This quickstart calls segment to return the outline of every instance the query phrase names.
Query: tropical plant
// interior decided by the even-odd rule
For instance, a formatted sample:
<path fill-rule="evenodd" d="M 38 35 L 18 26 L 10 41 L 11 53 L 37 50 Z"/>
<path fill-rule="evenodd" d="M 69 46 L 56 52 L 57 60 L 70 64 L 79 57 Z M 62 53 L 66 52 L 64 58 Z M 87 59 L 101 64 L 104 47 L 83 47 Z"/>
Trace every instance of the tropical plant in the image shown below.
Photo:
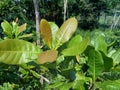
<path fill-rule="evenodd" d="M 13 38 L 18 39 L 16 38 L 20 39 L 19 38 L 29 37 L 33 35 L 31 34 L 29 34 L 21 35 L 22 32 L 26 30 L 26 26 L 27 24 L 26 23 L 20 26 L 18 24 L 18 19 L 15 20 L 17 21 L 12 21 L 14 22 L 10 23 L 5 20 L 3 20 L 5 21 L 1 23 L 1 28 L 2 26 L 3 31 L 7 38 L 11 39 L 15 39 Z"/>
<path fill-rule="evenodd" d="M 10 65 L 12 67 L 11 65 L 20 65 L 19 69 L 20 68 L 21 68 L 20 71 L 21 72 L 24 74 L 22 75 L 27 74 L 28 76 L 27 71 L 23 69 L 29 69 L 28 71 L 34 76 L 37 78 L 42 79 L 44 79 L 45 78 L 41 75 L 32 70 L 37 65 L 30 65 L 30 67 L 24 66 L 24 64 L 26 65 L 28 63 L 33 61 L 35 63 L 43 64 L 48 62 L 52 62 L 56 60 L 58 55 L 58 51 L 55 50 L 64 43 L 68 41 L 71 37 L 72 35 L 75 31 L 77 27 L 77 20 L 74 18 L 72 18 L 68 20 L 62 25 L 60 30 L 56 32 L 56 35 L 54 36 L 55 42 L 54 47 L 51 47 L 52 43 L 51 38 L 49 41 L 49 36 L 52 37 L 51 34 L 45 37 L 46 31 L 49 30 L 50 30 L 49 25 L 49 23 L 45 20 L 43 19 L 40 26 L 43 27 L 45 26 L 43 25 L 47 25 L 47 28 L 41 29 L 41 33 L 43 36 L 45 42 L 51 50 L 43 51 L 45 52 L 41 53 L 42 51 L 41 49 L 31 43 L 28 42 L 23 40 L 19 40 L 19 28 L 21 32 L 22 31 L 24 30 L 26 25 L 24 24 L 23 24 L 20 29 L 19 26 L 14 22 L 13 21 L 11 26 L 7 21 L 5 21 L 1 24 L 3 28 L 4 33 L 5 32 L 9 39 L 2 40 L 0 43 L 1 46 L 0 51 L 1 55 L 0 62 Z M 3 65 L 3 67 L 1 67 L 1 70 L 5 71 L 4 70 L 4 64 Z M 57 37 L 61 35 L 63 37 L 60 39 Z M 68 33 L 62 33 L 64 32 L 68 32 Z M 16 25 L 15 29 L 14 26 L 14 25 Z M 60 42 L 56 42 L 56 40 L 58 41 Z M 53 24 L 52 22 L 51 26 Z M 71 26 L 71 28 L 68 27 Z M 67 36 L 66 34 L 67 34 L 69 35 Z M 6 44 L 10 43 L 9 44 L 9 45 Z M 40 67 L 39 64 L 38 67 Z M 37 87 L 40 88 L 40 87 L 41 86 Z M 38 59 L 37 61 L 35 60 Z M 25 71 L 24 73 L 23 70 Z M 46 78 L 45 80 L 47 81 Z M 9 70 L 8 68 L 7 70 Z M 70 31 L 67 31 L 68 30 Z M 60 40 L 57 40 L 58 39 Z M 22 72 L 21 70 L 22 69 Z"/>
<path fill-rule="evenodd" d="M 43 46 L 40 48 L 29 42 L 23 40 L 15 39 L 7 39 L 0 41 L 0 63 L 1 61 L 0 70 L 1 70 L 0 77 L 4 77 L 0 79 L 0 83 L 2 86 L 2 88 L 7 87 L 3 85 L 3 82 L 5 85 L 8 81 L 11 86 L 15 85 L 14 86 L 13 89 L 25 89 L 29 90 L 33 89 L 48 90 L 98 90 L 96 89 L 105 90 L 110 90 L 108 89 L 115 90 L 119 90 L 119 83 L 120 77 L 119 78 L 120 65 L 119 67 L 120 59 L 119 60 L 120 53 L 120 49 L 116 48 L 113 48 L 113 42 L 110 42 L 106 41 L 108 37 L 107 38 L 106 34 L 101 31 L 96 30 L 88 33 L 82 36 L 83 35 L 73 33 L 76 31 L 77 25 L 77 20 L 73 17 L 64 22 L 61 26 L 60 29 L 55 23 L 51 22 L 46 21 L 48 20 L 43 19 L 41 20 L 40 25 L 40 32 L 43 39 Z M 9 46 L 7 45 L 9 42 Z M 6 72 L 7 74 L 3 73 Z"/>

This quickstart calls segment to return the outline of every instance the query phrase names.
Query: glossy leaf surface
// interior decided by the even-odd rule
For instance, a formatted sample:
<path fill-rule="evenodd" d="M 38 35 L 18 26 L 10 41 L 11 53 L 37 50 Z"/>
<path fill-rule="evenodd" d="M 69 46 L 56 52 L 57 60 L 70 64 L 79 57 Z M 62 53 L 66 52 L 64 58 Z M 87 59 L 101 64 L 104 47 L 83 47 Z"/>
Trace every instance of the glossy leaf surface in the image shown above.
<path fill-rule="evenodd" d="M 68 41 L 74 33 L 76 30 L 78 24 L 77 20 L 73 17 L 74 18 L 71 18 L 65 21 L 60 28 L 60 30 L 58 30 L 57 34 L 56 32 L 56 40 L 58 44 L 57 43 L 58 46 Z"/>
<path fill-rule="evenodd" d="M 52 34 L 52 38 L 56 39 L 55 38 L 56 34 L 59 29 L 59 27 L 53 22 L 49 22 L 51 28 Z"/>
<path fill-rule="evenodd" d="M 0 62 L 2 62 L 8 64 L 16 64 L 14 65 L 19 64 L 26 63 L 31 61 L 37 59 L 39 53 L 41 53 L 41 49 L 34 45 L 34 44 L 27 42 L 23 40 L 11 39 L 6 39 L 8 40 L 1 41 L 0 44 Z"/>
<path fill-rule="evenodd" d="M 68 45 L 72 47 L 69 47 L 67 49 L 65 49 L 62 52 L 63 55 L 65 55 L 65 56 L 75 56 L 78 55 L 84 52 L 85 49 L 86 49 L 89 43 L 89 38 L 87 38 L 79 43 L 73 43 L 71 45 Z M 77 37 L 80 38 L 80 37 Z M 75 38 L 77 38 L 75 37 Z M 75 40 L 77 40 L 75 39 Z M 79 39 L 78 40 L 79 40 Z M 75 41 L 76 42 L 76 41 Z M 78 42 L 79 42 L 79 41 Z M 72 46 L 71 45 L 72 45 Z"/>
<path fill-rule="evenodd" d="M 52 49 L 55 49 L 56 47 L 56 43 L 55 38 L 56 34 L 59 29 L 59 27 L 53 22 L 49 22 L 51 28 L 52 36 Z"/>

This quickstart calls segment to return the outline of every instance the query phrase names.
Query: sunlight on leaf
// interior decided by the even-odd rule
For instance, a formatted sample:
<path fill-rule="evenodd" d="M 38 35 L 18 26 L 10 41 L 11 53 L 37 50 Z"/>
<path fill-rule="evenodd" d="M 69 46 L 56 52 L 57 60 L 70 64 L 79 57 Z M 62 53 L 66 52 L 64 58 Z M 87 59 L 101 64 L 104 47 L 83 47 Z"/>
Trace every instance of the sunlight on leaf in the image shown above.
<path fill-rule="evenodd" d="M 0 62 L 2 62 L 8 64 L 15 64 L 13 65 L 27 63 L 31 61 L 34 61 L 36 58 L 37 60 L 38 54 L 42 52 L 42 50 L 33 44 L 23 40 L 13 39 L 7 39 L 0 42 Z"/>
<path fill-rule="evenodd" d="M 79 64 L 80 61 L 80 56 L 78 55 L 76 55 L 76 59 Z"/>
<path fill-rule="evenodd" d="M 57 34 L 56 32 L 56 39 L 58 47 L 62 44 L 68 41 L 74 33 L 76 31 L 78 24 L 77 19 L 76 21 L 75 17 L 73 17 L 69 19 L 64 22 L 60 28 L 60 30 L 58 30 Z"/>
<path fill-rule="evenodd" d="M 53 22 L 49 22 L 51 28 L 52 34 L 52 49 L 55 49 L 56 47 L 56 43 L 55 38 L 56 34 L 59 29 L 59 27 Z"/>

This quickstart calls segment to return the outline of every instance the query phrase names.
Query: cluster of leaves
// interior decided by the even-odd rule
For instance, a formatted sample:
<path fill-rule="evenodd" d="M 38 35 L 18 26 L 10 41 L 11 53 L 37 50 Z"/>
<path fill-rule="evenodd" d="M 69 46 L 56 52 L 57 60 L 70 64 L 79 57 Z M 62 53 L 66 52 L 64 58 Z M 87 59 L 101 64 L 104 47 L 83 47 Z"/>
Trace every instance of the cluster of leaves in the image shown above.
<path fill-rule="evenodd" d="M 62 24 L 60 28 L 54 23 L 52 22 L 48 22 L 47 20 L 43 19 L 41 20 L 40 25 L 40 32 L 42 36 L 44 45 L 43 43 L 42 49 L 33 44 L 27 41 L 21 40 L 20 39 L 20 38 L 12 37 L 14 38 L 8 37 L 9 38 L 1 41 L 0 42 L 0 63 L 1 61 L 0 70 L 0 82 L 1 86 L 3 84 L 0 88 L 6 88 L 11 86 L 13 90 L 18 89 L 25 89 L 29 90 L 33 89 L 48 90 L 94 90 L 98 89 L 103 90 L 109 90 L 109 89 L 113 90 L 118 90 L 120 87 L 119 82 L 120 84 L 120 72 L 119 74 L 120 66 L 120 49 L 118 48 L 114 48 L 112 42 L 105 42 L 110 38 L 106 36 L 106 34 L 100 31 L 94 31 L 90 33 L 90 32 L 82 36 L 79 34 L 74 34 L 77 28 L 78 23 L 76 19 L 74 17 L 67 20 Z M 10 28 L 10 24 L 6 21 L 5 21 L 0 25 L 2 25 L 4 33 L 8 32 L 8 29 L 11 30 L 11 33 L 6 35 L 7 36 L 15 36 L 16 34 L 15 32 L 19 32 L 21 26 L 17 25 L 18 29 L 14 32 L 14 29 L 10 29 L 15 27 L 11 26 Z M 20 34 L 18 34 L 17 33 L 17 37 L 20 37 Z M 21 25 L 25 27 L 25 24 Z M 22 27 L 22 32 L 24 28 Z"/>
<path fill-rule="evenodd" d="M 35 18 L 33 2 L 32 0 L 3 0 L 1 1 L 0 2 L 0 23 L 4 22 L 3 21 L 3 19 L 4 19 L 10 22 L 10 21 L 16 19 L 14 18 L 19 18 L 19 23 L 22 24 L 24 22 L 28 23 L 27 24 L 27 28 L 26 28 L 27 30 L 23 32 L 26 33 L 34 33 L 35 31 L 34 32 L 35 28 L 35 21 L 34 23 L 35 19 L 34 21 Z M 0 37 L 3 38 L 4 38 L 4 35 L 1 28 L 0 29 Z M 32 40 L 37 38 L 34 37 L 29 38 L 30 41 L 34 41 Z"/>

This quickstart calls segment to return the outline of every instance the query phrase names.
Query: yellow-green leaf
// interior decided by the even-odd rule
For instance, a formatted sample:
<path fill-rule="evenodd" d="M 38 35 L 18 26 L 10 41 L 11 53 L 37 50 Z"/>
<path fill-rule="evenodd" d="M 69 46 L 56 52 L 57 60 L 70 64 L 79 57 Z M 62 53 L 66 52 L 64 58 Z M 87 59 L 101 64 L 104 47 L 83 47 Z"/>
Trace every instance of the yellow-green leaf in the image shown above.
<path fill-rule="evenodd" d="M 42 19 L 40 23 L 40 32 L 45 42 L 49 47 L 50 49 L 52 46 L 52 35 L 51 28 L 47 20 L 43 19 Z"/>
<path fill-rule="evenodd" d="M 18 30 L 19 30 L 19 33 L 24 31 L 25 29 L 26 31 L 26 25 L 28 24 L 24 23 L 26 24 L 21 25 Z"/>
<path fill-rule="evenodd" d="M 7 39 L 0 42 L 0 62 L 8 64 L 18 65 L 30 62 L 35 60 L 39 57 L 38 56 L 42 51 L 40 48 L 29 42 L 23 40 L 13 39 Z"/>
<path fill-rule="evenodd" d="M 60 30 L 58 30 L 57 34 L 56 32 L 56 40 L 58 43 L 58 45 L 60 45 L 68 41 L 74 33 L 76 30 L 78 23 L 76 19 L 74 18 L 76 17 L 73 17 L 69 19 L 64 22 L 60 28 Z"/>
<path fill-rule="evenodd" d="M 39 64 L 43 64 L 48 62 L 52 62 L 56 61 L 58 55 L 58 51 L 54 50 L 48 50 L 44 52 L 39 54 L 38 61 Z"/>
<path fill-rule="evenodd" d="M 79 43 L 74 43 L 72 46 L 67 48 L 62 51 L 62 54 L 66 56 L 75 56 L 80 54 L 83 53 L 89 44 L 89 38 L 87 36 L 87 38 L 83 40 Z"/>
<path fill-rule="evenodd" d="M 23 35 L 18 37 L 20 40 L 20 38 L 24 38 L 33 36 L 33 34 L 25 34 Z"/>
<path fill-rule="evenodd" d="M 3 30 L 6 35 L 11 36 L 12 34 L 12 29 L 13 31 L 11 24 L 5 20 L 3 20 L 5 21 L 1 23 L 1 26 Z"/>

